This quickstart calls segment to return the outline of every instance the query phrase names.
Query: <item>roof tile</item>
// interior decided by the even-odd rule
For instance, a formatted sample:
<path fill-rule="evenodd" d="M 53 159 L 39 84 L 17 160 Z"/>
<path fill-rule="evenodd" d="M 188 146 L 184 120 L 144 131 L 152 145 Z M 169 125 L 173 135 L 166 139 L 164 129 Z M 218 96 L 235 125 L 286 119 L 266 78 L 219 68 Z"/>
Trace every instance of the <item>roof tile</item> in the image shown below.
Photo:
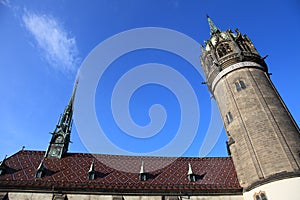
<path fill-rule="evenodd" d="M 45 158 L 44 165 L 46 169 L 46 173 L 44 177 L 40 178 L 34 178 L 36 170 L 43 158 L 45 152 L 41 151 L 20 151 L 4 161 L 8 169 L 6 174 L 0 176 L 0 188 L 29 188 L 33 190 L 58 188 L 73 191 L 84 191 L 89 190 L 97 192 L 104 191 L 125 191 L 129 193 L 142 193 L 145 191 L 157 193 L 174 192 L 199 192 L 226 193 L 230 192 L 235 193 L 241 193 L 242 189 L 239 184 L 232 160 L 231 158 L 188 158 L 184 157 L 176 158 L 161 157 L 102 155 L 96 154 L 70 153 L 65 157 L 61 159 L 53 158 Z M 139 181 L 138 175 L 142 161 L 145 161 L 145 171 L 149 178 L 144 182 Z M 196 182 L 189 182 L 187 177 L 188 163 L 192 163 L 193 171 L 197 176 Z M 87 173 L 93 160 L 95 164 L 96 177 L 95 180 L 88 180 Z M 121 168 L 125 170 L 117 170 Z M 109 167 L 116 166 L 116 168 Z"/>

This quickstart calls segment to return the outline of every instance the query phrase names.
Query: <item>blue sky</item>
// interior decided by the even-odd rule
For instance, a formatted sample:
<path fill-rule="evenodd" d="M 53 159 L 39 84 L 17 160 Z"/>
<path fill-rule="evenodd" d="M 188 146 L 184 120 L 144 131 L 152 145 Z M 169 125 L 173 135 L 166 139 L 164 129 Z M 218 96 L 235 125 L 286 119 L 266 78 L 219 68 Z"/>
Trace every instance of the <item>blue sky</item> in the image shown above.
<path fill-rule="evenodd" d="M 200 1 L 171 0 L 167 1 L 149 0 L 133 0 L 67 1 L 14 1 L 0 0 L 0 64 L 1 68 L 0 79 L 0 92 L 2 96 L 0 103 L 0 158 L 14 153 L 21 149 L 23 145 L 30 150 L 45 150 L 51 137 L 49 133 L 54 129 L 59 116 L 63 111 L 70 98 L 77 71 L 85 59 L 96 46 L 110 37 L 127 30 L 146 27 L 158 27 L 170 29 L 184 34 L 201 44 L 209 37 L 209 28 L 205 16 L 207 12 L 221 30 L 237 28 L 248 35 L 262 56 L 269 55 L 266 61 L 272 74 L 271 78 L 282 97 L 298 124 L 300 119 L 298 78 L 300 70 L 300 40 L 297 35 L 300 31 L 300 3 L 296 0 L 239 1 L 235 0 L 227 1 Z M 155 136 L 144 139 L 128 136 L 116 125 L 111 109 L 111 99 L 114 86 L 121 76 L 136 66 L 148 63 L 160 63 L 176 70 L 187 79 L 197 97 L 200 114 L 199 126 L 195 136 L 182 154 L 186 156 L 199 156 L 199 150 L 203 144 L 212 115 L 210 95 L 205 85 L 201 85 L 203 79 L 194 67 L 185 60 L 169 52 L 149 48 L 134 51 L 121 56 L 110 65 L 99 81 L 95 96 L 95 109 L 98 120 L 106 136 L 116 146 L 137 155 L 159 149 L 167 145 L 172 139 L 177 137 L 176 132 L 180 126 L 181 118 L 180 102 L 171 90 L 158 84 L 147 84 L 137 89 L 131 97 L 129 105 L 130 114 L 134 122 L 140 126 L 145 126 L 151 122 L 148 113 L 150 107 L 155 104 L 162 104 L 167 118 L 162 128 Z M 74 125 L 71 138 L 70 152 L 89 152 L 89 149 L 81 139 L 83 132 L 79 133 Z M 227 156 L 224 130 L 207 156 Z M 104 148 L 97 153 L 110 153 Z M 180 45 L 180 41 L 174 41 L 174 46 Z M 111 51 L 99 59 L 106 58 Z M 85 117 L 85 123 L 89 124 L 89 119 Z M 183 86 L 178 82 L 179 91 Z M 173 155 L 171 150 L 166 155 Z M 194 55 L 197 59 L 200 55 Z"/>

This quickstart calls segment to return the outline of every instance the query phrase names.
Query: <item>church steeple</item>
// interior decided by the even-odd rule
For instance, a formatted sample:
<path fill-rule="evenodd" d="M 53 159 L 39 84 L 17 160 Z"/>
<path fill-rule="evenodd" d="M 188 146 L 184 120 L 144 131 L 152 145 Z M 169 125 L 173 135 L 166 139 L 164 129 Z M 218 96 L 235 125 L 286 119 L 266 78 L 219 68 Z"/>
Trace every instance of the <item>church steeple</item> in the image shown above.
<path fill-rule="evenodd" d="M 207 18 L 210 28 L 210 34 L 211 36 L 217 33 L 218 32 L 220 32 L 219 28 L 217 27 L 208 15 L 207 16 L 206 14 Z"/>
<path fill-rule="evenodd" d="M 72 127 L 73 104 L 74 102 L 78 81 L 79 80 L 77 80 L 74 86 L 73 92 L 69 102 L 65 109 L 63 114 L 61 115 L 57 124 L 54 130 L 51 134 L 52 134 L 52 139 L 51 137 L 50 143 L 46 152 L 45 157 L 61 158 L 62 157 L 67 153 L 69 144 L 70 142 L 70 135 Z"/>

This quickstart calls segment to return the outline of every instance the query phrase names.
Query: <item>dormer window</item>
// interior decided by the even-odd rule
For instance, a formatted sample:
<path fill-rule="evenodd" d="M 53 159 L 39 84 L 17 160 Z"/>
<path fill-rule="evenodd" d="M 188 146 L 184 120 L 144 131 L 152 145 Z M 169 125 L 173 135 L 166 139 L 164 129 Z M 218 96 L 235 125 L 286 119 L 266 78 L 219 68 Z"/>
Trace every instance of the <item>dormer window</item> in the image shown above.
<path fill-rule="evenodd" d="M 42 178 L 44 175 L 43 171 L 40 170 L 36 172 L 35 178 Z"/>
<path fill-rule="evenodd" d="M 142 161 L 142 164 L 140 169 L 139 178 L 140 181 L 146 181 L 147 179 L 147 175 L 144 170 L 144 161 Z"/>
<path fill-rule="evenodd" d="M 139 176 L 139 180 L 142 181 L 146 181 L 147 179 L 147 177 L 145 173 L 140 173 Z"/>
<path fill-rule="evenodd" d="M 189 162 L 188 167 L 188 171 L 187 176 L 189 181 L 192 182 L 196 182 L 196 176 L 193 172 L 191 164 Z"/>
<path fill-rule="evenodd" d="M 42 178 L 45 174 L 46 170 L 44 166 L 44 160 L 43 158 L 39 166 L 36 171 L 35 178 Z"/>
<path fill-rule="evenodd" d="M 227 54 L 232 52 L 232 50 L 229 44 L 227 43 L 222 43 L 218 46 L 217 51 L 217 53 L 219 57 L 220 58 L 226 55 L 227 55 Z"/>

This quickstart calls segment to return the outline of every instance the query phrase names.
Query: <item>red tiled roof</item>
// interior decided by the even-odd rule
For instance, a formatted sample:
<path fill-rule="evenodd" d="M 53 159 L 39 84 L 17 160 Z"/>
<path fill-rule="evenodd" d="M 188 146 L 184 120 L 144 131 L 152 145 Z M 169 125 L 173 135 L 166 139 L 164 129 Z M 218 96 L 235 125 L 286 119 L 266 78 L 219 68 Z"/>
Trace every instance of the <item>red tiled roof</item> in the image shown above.
<path fill-rule="evenodd" d="M 163 194 L 168 193 L 192 194 L 207 193 L 241 194 L 242 189 L 238 182 L 236 172 L 231 158 L 226 157 L 222 158 L 197 158 L 181 157 L 176 159 L 165 157 L 149 157 L 127 156 L 108 155 L 73 153 L 69 153 L 66 157 L 60 159 L 54 158 L 46 158 L 44 162 L 46 173 L 42 178 L 34 178 L 36 171 L 43 157 L 45 152 L 41 151 L 20 151 L 5 160 L 6 173 L 0 176 L 0 190 L 16 189 L 21 190 L 40 190 L 78 192 L 111 193 L 121 192 L 130 194 L 147 193 Z M 142 159 L 144 161 L 145 171 L 148 175 L 147 181 L 139 181 L 139 171 Z M 96 176 L 95 180 L 88 180 L 87 174 L 93 159 L 95 163 Z M 197 177 L 196 182 L 189 182 L 187 177 L 188 167 L 188 163 L 192 164 L 193 172 Z M 162 163 L 175 160 L 165 167 Z M 151 168 L 156 170 L 150 172 Z M 157 166 L 161 164 L 163 168 Z M 119 170 L 122 166 L 123 171 Z"/>

